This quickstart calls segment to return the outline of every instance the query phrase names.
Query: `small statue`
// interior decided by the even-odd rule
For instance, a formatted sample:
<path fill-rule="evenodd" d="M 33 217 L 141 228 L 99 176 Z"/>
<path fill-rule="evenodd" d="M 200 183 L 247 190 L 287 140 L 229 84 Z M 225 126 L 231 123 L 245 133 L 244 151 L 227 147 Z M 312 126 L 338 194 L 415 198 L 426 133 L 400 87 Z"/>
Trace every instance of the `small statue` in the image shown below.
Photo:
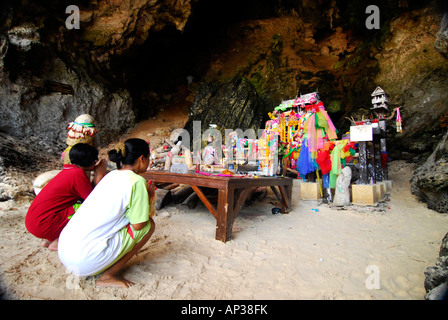
<path fill-rule="evenodd" d="M 337 177 L 336 184 L 335 193 L 333 203 L 334 206 L 343 206 L 350 205 L 351 201 L 350 200 L 350 192 L 349 188 L 350 186 L 352 173 L 350 167 L 346 166 L 342 170 L 341 174 Z"/>
<path fill-rule="evenodd" d="M 71 164 L 69 156 L 69 152 L 73 146 L 78 143 L 85 143 L 93 146 L 93 139 L 97 131 L 94 124 L 94 118 L 87 114 L 84 114 L 77 117 L 74 122 L 69 123 L 67 130 L 69 130 L 67 135 L 66 142 L 68 146 L 62 153 L 61 158 L 64 164 Z M 37 195 L 49 181 L 53 179 L 61 170 L 50 170 L 52 171 L 45 172 L 38 176 L 33 182 L 34 193 Z"/>
<path fill-rule="evenodd" d="M 64 164 L 70 164 L 69 152 L 73 145 L 79 143 L 83 143 L 88 144 L 93 146 L 93 139 L 98 131 L 95 127 L 93 117 L 87 114 L 82 114 L 76 118 L 74 122 L 69 123 L 68 128 L 67 126 L 68 131 L 67 135 L 66 142 L 68 146 L 63 152 L 61 157 L 63 160 Z"/>
<path fill-rule="evenodd" d="M 213 145 L 213 140 L 210 136 L 208 142 L 210 143 L 203 149 L 202 156 L 203 161 L 206 165 L 210 165 L 219 164 L 219 160 L 218 156 L 217 151 Z"/>

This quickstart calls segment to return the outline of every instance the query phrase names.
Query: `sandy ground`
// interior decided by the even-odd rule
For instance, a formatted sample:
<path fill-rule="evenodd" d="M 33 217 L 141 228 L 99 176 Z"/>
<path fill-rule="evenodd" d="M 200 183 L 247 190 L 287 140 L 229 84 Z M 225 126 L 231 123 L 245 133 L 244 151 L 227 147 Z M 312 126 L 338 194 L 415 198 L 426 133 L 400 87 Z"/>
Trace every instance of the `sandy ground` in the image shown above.
<path fill-rule="evenodd" d="M 24 225 L 24 220 L 30 201 L 0 202 L 0 298 L 13 299 L 149 299 L 153 300 L 188 299 L 239 299 L 275 299 L 363 299 L 424 299 L 424 271 L 435 264 L 442 239 L 448 231 L 448 216 L 428 209 L 425 203 L 419 203 L 411 193 L 409 181 L 415 166 L 402 161 L 392 161 L 389 166 L 389 178 L 394 182 L 390 199 L 376 207 L 349 206 L 339 210 L 317 202 L 300 200 L 300 180 L 295 180 L 293 192 L 293 211 L 286 215 L 271 213 L 271 209 L 279 204 L 271 192 L 262 202 L 256 201 L 243 207 L 234 224 L 232 240 L 225 243 L 215 240 L 216 220 L 201 203 L 194 210 L 172 204 L 157 212 L 155 233 L 143 249 L 128 264 L 123 276 L 137 284 L 128 289 L 95 287 L 96 277 L 79 278 L 67 273 L 56 253 L 40 247 L 40 240 L 28 233 Z M 188 109 L 181 103 L 136 126 L 120 140 L 130 137 L 139 137 L 150 141 L 152 146 L 156 146 L 175 129 L 182 128 L 187 118 Z M 26 184 L 27 178 L 14 177 L 19 183 Z M 101 150 L 100 155 L 105 156 L 105 150 Z"/>
<path fill-rule="evenodd" d="M 300 182 L 296 179 L 293 192 L 293 211 L 286 215 L 270 213 L 277 201 L 271 193 L 261 202 L 256 201 L 242 209 L 234 224 L 233 239 L 225 244 L 214 239 L 216 221 L 202 204 L 192 211 L 180 205 L 170 205 L 162 209 L 155 218 L 156 230 L 152 238 L 139 254 L 128 263 L 123 275 L 137 284 L 129 289 L 95 287 L 95 277 L 78 278 L 66 272 L 56 253 L 40 247 L 40 240 L 28 233 L 23 223 L 29 202 L 3 203 L 0 209 L 0 273 L 2 298 L 27 299 L 259 299 L 418 299 L 424 299 L 424 270 L 433 265 L 438 256 L 441 240 L 448 230 L 448 216 L 428 209 L 424 203 L 419 203 L 411 193 L 409 181 L 414 167 L 401 161 L 390 162 L 390 178 L 394 184 L 390 200 L 378 207 L 360 207 L 350 206 L 341 211 L 318 202 L 299 200 Z"/>

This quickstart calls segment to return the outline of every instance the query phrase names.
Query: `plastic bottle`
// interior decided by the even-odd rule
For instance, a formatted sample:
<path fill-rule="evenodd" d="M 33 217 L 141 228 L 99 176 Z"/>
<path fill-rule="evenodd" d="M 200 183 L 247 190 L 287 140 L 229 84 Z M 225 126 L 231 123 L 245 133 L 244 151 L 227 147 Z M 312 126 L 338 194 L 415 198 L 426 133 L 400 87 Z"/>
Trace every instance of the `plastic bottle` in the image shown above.
<path fill-rule="evenodd" d="M 175 173 L 180 173 L 184 174 L 188 173 L 188 166 L 184 163 L 173 163 L 170 168 L 170 172 Z"/>

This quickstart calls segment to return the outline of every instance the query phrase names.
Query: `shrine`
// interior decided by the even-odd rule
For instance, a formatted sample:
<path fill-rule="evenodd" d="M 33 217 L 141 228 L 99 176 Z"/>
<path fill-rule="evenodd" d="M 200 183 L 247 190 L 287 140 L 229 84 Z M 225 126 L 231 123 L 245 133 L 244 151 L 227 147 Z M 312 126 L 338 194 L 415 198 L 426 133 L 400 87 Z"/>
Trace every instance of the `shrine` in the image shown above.
<path fill-rule="evenodd" d="M 388 161 L 386 127 L 387 114 L 390 108 L 389 95 L 379 86 L 371 93 L 372 99 L 371 114 L 369 118 L 356 121 L 352 118 L 352 125 L 349 131 L 338 140 L 338 131 L 334 126 L 317 91 L 301 95 L 294 99 L 284 101 L 269 114 L 270 120 L 266 122 L 265 137 L 269 137 L 274 132 L 278 138 L 276 142 L 266 145 L 277 148 L 278 162 L 277 175 L 294 176 L 301 180 L 301 200 L 317 200 L 322 199 L 324 203 L 332 203 L 335 195 L 335 189 L 345 195 L 350 194 L 352 203 L 362 205 L 374 205 L 384 199 L 385 194 L 390 191 L 391 184 L 388 178 L 387 163 Z M 399 108 L 394 108 L 392 116 L 397 111 L 397 132 L 401 131 L 401 118 L 399 114 Z M 350 181 L 338 182 L 338 178 L 346 167 L 345 176 Z M 274 163 L 275 159 L 270 158 L 266 164 L 270 168 L 266 173 L 273 174 L 269 161 Z M 351 193 L 339 191 L 342 187 L 350 189 Z M 262 142 L 263 151 L 266 143 Z M 268 154 L 273 154 L 271 148 Z M 347 201 L 337 201 L 342 204 Z"/>
<path fill-rule="evenodd" d="M 350 131 L 338 137 L 338 132 L 325 108 L 318 91 L 299 95 L 294 99 L 282 101 L 273 111 L 268 113 L 269 119 L 257 137 L 244 135 L 238 129 L 227 134 L 221 146 L 215 144 L 212 135 L 208 136 L 208 144 L 202 151 L 202 158 L 200 153 L 194 155 L 185 148 L 171 143 L 171 150 L 160 150 L 165 152 L 153 152 L 152 156 L 156 162 L 158 157 L 162 157 L 161 161 L 165 163 L 165 169 L 172 172 L 185 173 L 194 169 L 196 173 L 204 173 L 221 176 L 258 177 L 287 177 L 300 179 L 300 198 L 304 200 L 321 200 L 325 203 L 336 205 L 345 205 L 350 202 L 362 205 L 376 205 L 391 188 L 387 168 L 388 157 L 387 150 L 386 123 L 397 111 L 397 131 L 401 131 L 401 119 L 398 108 L 394 108 L 391 117 L 386 117 L 390 107 L 388 94 L 379 86 L 372 92 L 372 104 L 370 117 L 359 120 L 351 119 Z M 210 125 L 211 132 L 219 133 L 215 125 Z M 222 150 L 223 158 L 218 156 Z"/>

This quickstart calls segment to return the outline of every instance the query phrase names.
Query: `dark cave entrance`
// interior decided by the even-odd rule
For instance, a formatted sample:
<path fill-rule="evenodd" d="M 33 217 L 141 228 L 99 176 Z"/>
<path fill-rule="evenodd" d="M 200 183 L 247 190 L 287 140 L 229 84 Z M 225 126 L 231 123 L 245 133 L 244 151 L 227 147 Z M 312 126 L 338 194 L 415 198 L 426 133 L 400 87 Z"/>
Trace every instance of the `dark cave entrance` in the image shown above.
<path fill-rule="evenodd" d="M 255 1 L 254 0 L 242 2 L 234 0 L 215 2 L 201 1 L 193 3 L 191 15 L 183 31 L 179 31 L 173 26 L 166 27 L 160 31 L 150 33 L 144 44 L 124 55 L 113 58 L 111 62 L 111 68 L 117 77 L 114 86 L 127 88 L 131 94 L 137 113 L 138 120 L 143 120 L 156 114 L 161 107 L 169 104 L 171 99 L 181 99 L 185 97 L 185 92 L 189 81 L 186 77 L 193 77 L 193 81 L 197 83 L 205 76 L 210 65 L 210 60 L 213 53 L 224 49 L 228 44 L 228 33 L 231 25 L 248 19 L 257 19 L 269 17 L 275 14 L 276 8 L 275 1 L 271 0 Z"/>

